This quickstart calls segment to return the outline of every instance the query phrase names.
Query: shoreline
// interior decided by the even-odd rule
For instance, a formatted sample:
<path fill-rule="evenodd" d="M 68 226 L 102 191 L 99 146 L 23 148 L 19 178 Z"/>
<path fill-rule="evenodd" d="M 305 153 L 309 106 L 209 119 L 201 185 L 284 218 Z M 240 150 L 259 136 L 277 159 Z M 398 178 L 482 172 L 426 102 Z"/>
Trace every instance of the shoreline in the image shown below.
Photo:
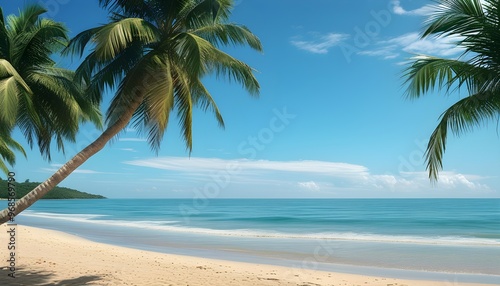
<path fill-rule="evenodd" d="M 458 285 L 470 286 L 491 285 L 478 283 L 464 283 L 454 280 L 438 281 L 381 277 L 377 275 L 364 275 L 332 272 L 263 264 L 231 261 L 161 253 L 130 248 L 95 242 L 63 232 L 20 225 L 17 226 L 16 278 L 8 278 L 7 260 L 9 254 L 7 248 L 8 238 L 7 225 L 3 225 L 0 235 L 1 262 L 0 279 L 1 285 L 43 285 L 59 283 L 61 285 L 80 285 L 84 284 L 99 285 L 246 285 L 372 285 L 380 286 L 397 285 L 417 286 Z"/>

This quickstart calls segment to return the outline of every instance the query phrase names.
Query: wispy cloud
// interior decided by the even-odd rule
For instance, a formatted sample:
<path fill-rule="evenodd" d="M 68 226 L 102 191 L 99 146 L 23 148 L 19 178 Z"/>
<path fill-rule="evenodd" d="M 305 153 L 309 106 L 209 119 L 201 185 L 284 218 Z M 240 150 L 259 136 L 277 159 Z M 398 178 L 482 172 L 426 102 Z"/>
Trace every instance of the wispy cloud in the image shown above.
<path fill-rule="evenodd" d="M 449 189 L 451 190 L 459 188 L 467 188 L 471 190 L 480 191 L 488 191 L 489 187 L 485 184 L 480 183 L 481 180 L 486 178 L 479 176 L 475 175 L 463 174 L 451 171 L 442 171 L 439 175 L 438 187 L 444 189 Z M 404 172 L 401 174 L 403 178 L 409 178 L 414 181 L 428 182 L 428 172 Z"/>
<path fill-rule="evenodd" d="M 320 188 L 318 184 L 316 182 L 312 181 L 307 181 L 309 182 L 299 182 L 298 185 L 303 188 L 314 191 L 316 191 L 320 190 Z"/>
<path fill-rule="evenodd" d="M 87 169 L 77 169 L 71 173 L 82 174 L 103 174 L 103 172 Z M 51 173 L 56 172 L 59 168 L 63 166 L 63 164 L 50 164 L 51 168 L 42 168 L 42 171 L 51 172 Z"/>
<path fill-rule="evenodd" d="M 366 167 L 361 165 L 338 162 L 317 161 L 313 160 L 295 161 L 282 161 L 208 158 L 162 157 L 123 162 L 129 165 L 159 169 L 193 176 L 193 180 L 204 185 L 208 182 L 220 180 L 244 186 L 287 186 L 291 192 L 296 191 L 308 191 L 312 194 L 320 192 L 324 194 L 330 194 L 342 192 L 344 196 L 363 194 L 367 196 L 376 196 L 377 192 L 396 194 L 413 194 L 432 193 L 433 188 L 428 180 L 426 172 L 404 172 L 396 174 L 374 174 Z M 442 172 L 437 187 L 438 191 L 454 192 L 459 190 L 463 194 L 473 192 L 487 193 L 491 191 L 489 187 L 481 182 L 481 177 L 453 172 Z"/>
<path fill-rule="evenodd" d="M 118 140 L 122 142 L 144 142 L 148 140 L 144 138 L 127 137 L 123 137 L 125 138 L 119 138 Z"/>
<path fill-rule="evenodd" d="M 135 152 L 133 153 L 138 152 L 134 149 L 132 148 L 117 148 L 120 150 L 130 152 Z"/>
<path fill-rule="evenodd" d="M 251 170 L 293 172 L 311 173 L 335 176 L 357 176 L 367 174 L 368 169 L 363 166 L 345 163 L 306 160 L 302 161 L 278 161 L 260 160 L 234 159 L 230 160 L 215 158 L 158 157 L 149 159 L 128 161 L 124 162 L 126 164 L 138 166 L 154 168 L 166 170 L 186 172 L 201 171 L 228 170 L 228 168 L 242 170 Z"/>
<path fill-rule="evenodd" d="M 394 14 L 401 15 L 422 16 L 426 16 L 431 14 L 435 9 L 432 5 L 426 5 L 422 7 L 412 10 L 407 10 L 402 7 L 400 1 L 398 0 L 393 0 L 391 4 L 392 4 L 392 9 Z"/>
<path fill-rule="evenodd" d="M 375 43 L 374 48 L 370 50 L 360 51 L 359 55 L 373 56 L 380 57 L 384 59 L 393 59 L 403 55 L 408 56 L 422 54 L 441 57 L 451 57 L 460 55 L 464 50 L 455 44 L 461 39 L 457 37 L 438 37 L 440 38 L 427 37 L 422 39 L 418 33 L 413 32 Z"/>
<path fill-rule="evenodd" d="M 324 34 L 314 33 L 309 33 L 308 38 L 303 40 L 304 36 L 299 36 L 295 37 L 295 39 L 291 41 L 292 45 L 302 50 L 317 54 L 327 54 L 331 48 L 337 46 L 349 37 L 349 36 L 345 34 L 333 33 Z"/>

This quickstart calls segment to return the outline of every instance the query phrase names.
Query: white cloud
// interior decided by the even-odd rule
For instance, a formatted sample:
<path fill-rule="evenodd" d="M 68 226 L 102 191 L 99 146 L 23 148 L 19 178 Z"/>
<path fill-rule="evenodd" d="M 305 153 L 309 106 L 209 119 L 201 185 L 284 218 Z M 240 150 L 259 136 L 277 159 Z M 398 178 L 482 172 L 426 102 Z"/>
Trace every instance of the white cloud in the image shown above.
<path fill-rule="evenodd" d="M 408 33 L 388 40 L 376 42 L 375 49 L 358 52 L 361 55 L 381 57 L 385 59 L 392 59 L 398 57 L 403 52 L 410 55 L 422 54 L 447 58 L 460 55 L 464 50 L 455 44 L 460 40 L 458 37 L 436 37 L 438 38 L 427 37 L 422 39 L 418 33 L 414 32 L 412 33 Z"/>
<path fill-rule="evenodd" d="M 79 169 L 79 168 L 75 170 L 71 173 L 82 174 L 103 174 L 103 173 L 98 171 L 87 169 Z M 59 168 L 63 166 L 63 164 L 51 164 L 50 166 L 53 168 L 42 168 L 43 171 L 51 172 L 52 173 L 56 172 Z"/>
<path fill-rule="evenodd" d="M 401 5 L 400 1 L 398 0 L 394 0 L 392 1 L 392 5 L 393 13 L 394 13 L 398 15 L 403 15 L 422 16 L 426 16 L 431 14 L 435 9 L 432 5 L 426 5 L 422 7 L 412 10 L 405 10 Z"/>
<path fill-rule="evenodd" d="M 475 191 L 489 191 L 490 189 L 487 185 L 477 182 L 485 178 L 480 176 L 463 174 L 450 171 L 444 171 L 439 173 L 439 179 L 436 185 L 437 188 L 451 190 L 462 188 L 464 188 Z M 402 176 L 411 178 L 412 181 L 428 182 L 428 172 L 403 172 Z"/>
<path fill-rule="evenodd" d="M 428 37 L 422 39 L 417 33 L 410 33 L 397 37 L 386 42 L 392 45 L 400 46 L 402 50 L 408 53 L 419 54 L 424 54 L 437 56 L 444 57 L 448 57 L 462 53 L 464 50 L 461 48 L 457 47 L 456 43 L 460 40 L 458 37 L 440 37 L 436 38 Z"/>
<path fill-rule="evenodd" d="M 377 50 L 373 50 L 363 51 L 359 52 L 360 55 L 372 56 L 376 57 L 380 57 L 384 59 L 392 59 L 397 57 L 401 54 L 397 52 L 397 47 L 395 46 L 387 46 L 385 47 Z"/>
<path fill-rule="evenodd" d="M 355 176 L 360 176 L 368 174 L 368 170 L 365 166 L 344 163 L 308 160 L 298 161 L 279 161 L 259 160 L 237 159 L 228 160 L 216 158 L 178 157 L 160 157 L 148 159 L 128 161 L 124 162 L 125 164 L 175 171 L 187 172 L 223 170 L 233 169 L 256 171 L 272 171 L 291 172 L 310 173 L 334 176 L 350 177 Z"/>
<path fill-rule="evenodd" d="M 131 148 L 119 148 L 119 150 L 130 152 L 135 152 L 133 153 L 137 152 L 135 149 Z"/>
<path fill-rule="evenodd" d="M 330 33 L 322 35 L 316 33 L 312 33 L 312 39 L 306 40 L 297 39 L 291 41 L 292 45 L 302 50 L 317 54 L 324 54 L 328 53 L 329 49 L 340 44 L 340 43 L 348 38 L 348 35 L 344 34 Z"/>
<path fill-rule="evenodd" d="M 148 140 L 144 138 L 127 137 L 123 138 L 119 138 L 118 140 L 122 142 L 144 142 Z"/>
<path fill-rule="evenodd" d="M 318 184 L 316 182 L 312 181 L 307 181 L 309 182 L 299 182 L 298 185 L 303 188 L 313 191 L 317 191 L 321 189 L 320 188 Z"/>
<path fill-rule="evenodd" d="M 136 160 L 124 162 L 125 164 L 176 172 L 175 178 L 184 177 L 181 181 L 186 182 L 196 182 L 201 185 L 216 181 L 226 188 L 229 182 L 242 188 L 269 188 L 273 189 L 284 188 L 290 193 L 301 190 L 309 191 L 311 195 L 317 195 L 319 191 L 327 196 L 334 194 L 346 197 L 376 197 L 381 194 L 388 196 L 403 196 L 408 197 L 431 196 L 451 196 L 460 195 L 464 196 L 486 194 L 494 192 L 485 184 L 481 183 L 482 177 L 454 172 L 441 172 L 438 184 L 434 186 L 430 183 L 426 172 L 403 172 L 396 174 L 373 174 L 366 166 L 346 163 L 308 160 L 298 161 L 280 161 L 236 159 L 169 157 Z M 173 174 L 164 173 L 165 177 L 175 176 Z M 185 179 L 188 175 L 192 179 Z"/>

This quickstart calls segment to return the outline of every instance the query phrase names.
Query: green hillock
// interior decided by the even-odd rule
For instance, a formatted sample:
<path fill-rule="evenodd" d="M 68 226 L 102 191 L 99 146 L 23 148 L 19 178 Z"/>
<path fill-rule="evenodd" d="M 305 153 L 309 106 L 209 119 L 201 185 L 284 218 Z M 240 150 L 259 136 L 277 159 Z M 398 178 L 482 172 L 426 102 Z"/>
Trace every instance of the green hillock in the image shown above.
<path fill-rule="evenodd" d="M 57 186 L 47 193 L 42 199 L 105 199 L 105 197 L 100 195 L 91 194 L 64 187 L 57 187 Z M 17 198 L 18 199 L 22 197 L 39 185 L 41 183 L 33 182 L 29 182 L 27 179 L 26 182 L 16 182 L 15 186 Z M 0 198 L 6 199 L 8 195 L 7 188 L 8 190 L 7 182 L 6 180 L 0 179 Z"/>

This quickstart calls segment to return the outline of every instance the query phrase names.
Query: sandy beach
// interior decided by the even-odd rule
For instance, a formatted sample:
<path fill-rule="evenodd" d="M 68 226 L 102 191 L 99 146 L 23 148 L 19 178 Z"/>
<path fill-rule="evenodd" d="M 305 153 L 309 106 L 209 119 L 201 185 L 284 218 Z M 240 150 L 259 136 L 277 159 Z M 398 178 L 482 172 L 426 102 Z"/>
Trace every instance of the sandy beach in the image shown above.
<path fill-rule="evenodd" d="M 298 285 L 302 286 L 319 285 L 345 286 L 354 285 L 398 286 L 471 285 L 487 285 L 485 284 L 471 284 L 448 281 L 444 282 L 432 281 L 408 280 L 307 270 L 269 265 L 254 264 L 166 254 L 139 250 L 93 242 L 82 238 L 61 232 L 18 225 L 16 232 L 16 278 L 8 277 L 10 272 L 7 267 L 9 256 L 7 248 L 9 236 L 7 226 L 3 224 L 0 235 L 0 242 L 6 246 L 0 247 L 2 260 L 0 275 L 0 285 L 243 285 Z"/>

